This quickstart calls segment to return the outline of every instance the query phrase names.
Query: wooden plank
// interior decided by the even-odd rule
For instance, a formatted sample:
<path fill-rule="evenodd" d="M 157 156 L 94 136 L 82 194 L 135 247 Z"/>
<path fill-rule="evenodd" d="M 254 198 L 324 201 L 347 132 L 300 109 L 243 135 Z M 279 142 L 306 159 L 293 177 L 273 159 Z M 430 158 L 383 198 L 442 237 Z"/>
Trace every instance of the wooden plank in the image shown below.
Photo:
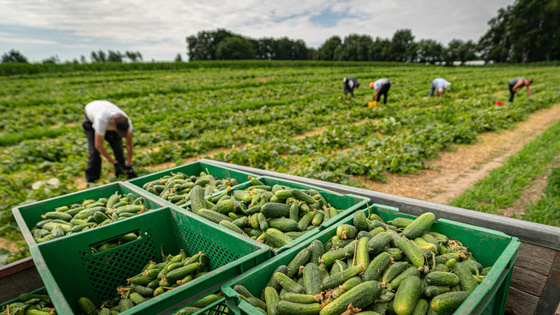
<path fill-rule="evenodd" d="M 4 302 L 19 296 L 20 294 L 29 292 L 44 286 L 41 278 L 36 268 L 29 268 L 13 274 L 0 278 L 0 302 Z"/>
<path fill-rule="evenodd" d="M 547 283 L 548 275 L 542 275 L 531 270 L 519 267 L 515 264 L 513 271 L 510 286 L 527 293 L 537 296 L 541 295 L 546 284 Z"/>
<path fill-rule="evenodd" d="M 548 280 L 542 293 L 540 296 L 540 301 L 537 310 L 537 314 L 559 314 L 554 312 L 556 309 L 560 309 L 560 251 L 558 251 L 549 275 Z"/>
<path fill-rule="evenodd" d="M 506 313 L 514 315 L 531 315 L 536 313 L 537 306 L 539 301 L 539 297 L 523 292 L 514 288 L 510 287 L 509 294 L 506 304 Z"/>
<path fill-rule="evenodd" d="M 516 267 L 520 267 L 526 269 L 532 270 L 532 271 L 548 277 L 549 274 L 558 251 L 536 245 L 530 244 L 522 241 L 518 251 L 519 256 L 515 264 Z"/>

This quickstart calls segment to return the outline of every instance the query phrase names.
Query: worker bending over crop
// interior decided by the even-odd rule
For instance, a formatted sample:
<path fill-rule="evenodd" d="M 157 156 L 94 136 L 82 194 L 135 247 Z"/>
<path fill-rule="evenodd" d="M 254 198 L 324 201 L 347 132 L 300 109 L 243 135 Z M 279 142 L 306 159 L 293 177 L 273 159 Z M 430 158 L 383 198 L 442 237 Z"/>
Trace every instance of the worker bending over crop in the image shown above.
<path fill-rule="evenodd" d="M 133 147 L 132 142 L 132 133 L 133 129 L 131 121 L 127 115 L 118 107 L 114 104 L 110 102 L 102 100 L 98 100 L 88 103 L 85 107 L 85 114 L 83 126 L 88 142 L 89 154 L 85 171 L 88 185 L 90 185 L 100 178 L 102 160 L 100 155 L 104 156 L 114 167 L 117 179 L 120 175 L 126 175 L 129 179 L 137 176 L 132 166 Z M 104 146 L 104 140 L 108 141 L 113 151 L 115 158 L 111 156 Z M 122 138 L 126 138 L 126 145 L 127 153 L 125 162 L 124 152 Z"/>
<path fill-rule="evenodd" d="M 446 80 L 442 78 L 436 78 L 431 82 L 429 96 L 433 96 L 435 90 L 436 92 L 437 90 L 438 97 L 443 97 L 443 92 L 451 86 L 451 83 Z"/>
<path fill-rule="evenodd" d="M 512 79 L 509 83 L 509 87 L 510 95 L 509 102 L 512 102 L 514 98 L 515 93 L 517 93 L 517 89 L 521 88 L 522 87 L 526 87 L 528 95 L 531 96 L 530 86 L 533 82 L 533 78 L 529 78 L 528 80 L 522 77 L 517 77 L 519 78 Z"/>
<path fill-rule="evenodd" d="M 353 98 L 353 93 L 354 89 L 359 87 L 359 82 L 357 81 L 352 77 L 345 77 L 343 80 L 344 95 L 346 95 L 348 92 Z"/>
<path fill-rule="evenodd" d="M 385 78 L 377 80 L 374 82 L 370 82 L 369 86 L 370 88 L 375 90 L 373 97 L 378 103 L 382 95 L 384 96 L 384 102 L 382 103 L 386 104 L 387 100 L 387 95 L 389 90 L 391 86 L 391 82 L 388 79 Z"/>

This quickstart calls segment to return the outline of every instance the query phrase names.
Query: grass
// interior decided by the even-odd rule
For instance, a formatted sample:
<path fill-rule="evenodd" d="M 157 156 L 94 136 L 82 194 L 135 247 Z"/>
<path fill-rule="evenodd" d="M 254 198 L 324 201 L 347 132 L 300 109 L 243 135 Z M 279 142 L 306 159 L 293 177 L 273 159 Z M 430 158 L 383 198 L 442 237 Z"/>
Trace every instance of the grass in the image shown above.
<path fill-rule="evenodd" d="M 560 167 L 552 168 L 551 174 L 548 178 L 548 185 L 544 191 L 541 199 L 536 203 L 531 205 L 521 217 L 524 220 L 549 225 L 560 226 Z"/>
<path fill-rule="evenodd" d="M 517 153 L 509 157 L 502 167 L 492 170 L 490 174 L 452 201 L 451 205 L 463 208 L 489 213 L 498 214 L 500 210 L 512 205 L 532 183 L 537 177 L 545 173 L 549 166 L 560 153 L 560 141 L 558 137 L 560 133 L 560 121 L 534 140 L 526 145 Z M 544 217 L 546 213 L 557 213 L 560 205 L 560 197 L 557 192 L 555 197 L 548 198 L 541 206 L 530 210 L 522 219 L 540 223 L 545 223 L 539 217 Z M 558 225 L 559 214 L 555 214 L 551 219 L 547 216 L 546 222 L 554 222 L 556 217 L 556 224 L 551 225 Z"/>

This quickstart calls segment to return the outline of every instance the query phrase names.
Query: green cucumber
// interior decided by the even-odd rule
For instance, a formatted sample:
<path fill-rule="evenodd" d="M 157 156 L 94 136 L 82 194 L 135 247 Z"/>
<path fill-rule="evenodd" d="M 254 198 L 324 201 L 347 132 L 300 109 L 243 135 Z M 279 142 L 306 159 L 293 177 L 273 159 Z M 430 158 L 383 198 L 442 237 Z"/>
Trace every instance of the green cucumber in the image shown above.
<path fill-rule="evenodd" d="M 306 304 L 289 302 L 289 301 L 282 300 L 278 302 L 277 307 L 279 314 L 286 315 L 318 315 L 321 310 L 321 303 L 312 303 Z"/>
<path fill-rule="evenodd" d="M 421 284 L 422 280 L 416 276 L 409 276 L 402 281 L 399 286 L 396 292 L 393 302 L 393 307 L 396 313 L 400 315 L 410 315 L 414 310 L 416 304 L 422 294 L 422 289 Z"/>
<path fill-rule="evenodd" d="M 319 314 L 322 315 L 337 315 L 341 314 L 347 310 L 349 304 L 352 304 L 353 307 L 362 309 L 370 305 L 381 295 L 382 289 L 378 281 L 366 281 L 354 287 L 339 297 L 322 308 Z"/>
<path fill-rule="evenodd" d="M 418 237 L 424 233 L 435 221 L 435 215 L 430 212 L 426 212 L 419 216 L 415 219 L 407 226 L 402 230 L 402 235 L 409 239 L 414 239 Z"/>
<path fill-rule="evenodd" d="M 445 293 L 438 295 L 431 300 L 430 305 L 431 309 L 435 311 L 439 315 L 449 315 L 453 314 L 468 297 L 471 293 L 467 291 L 457 291 L 455 292 L 451 292 Z"/>
<path fill-rule="evenodd" d="M 307 294 L 316 295 L 321 293 L 321 287 L 322 279 L 321 272 L 317 264 L 311 262 L 306 264 L 303 271 L 303 285 Z"/>
<path fill-rule="evenodd" d="M 363 281 L 367 281 L 378 280 L 381 275 L 390 264 L 391 260 L 391 255 L 386 252 L 382 252 L 373 259 L 368 267 L 362 276 Z"/>

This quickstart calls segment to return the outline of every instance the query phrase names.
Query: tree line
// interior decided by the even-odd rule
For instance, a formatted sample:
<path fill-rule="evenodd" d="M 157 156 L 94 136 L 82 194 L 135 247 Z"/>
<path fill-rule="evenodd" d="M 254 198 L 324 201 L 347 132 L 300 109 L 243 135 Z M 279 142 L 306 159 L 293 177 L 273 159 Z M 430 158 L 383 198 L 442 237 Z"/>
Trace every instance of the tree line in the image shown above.
<path fill-rule="evenodd" d="M 560 60 L 560 0 L 516 0 L 512 5 L 499 9 L 496 16 L 488 21 L 489 28 L 478 42 L 453 39 L 446 46 L 432 39 L 423 39 L 416 41 L 410 29 L 397 30 L 391 39 L 378 37 L 374 38 L 369 35 L 350 34 L 344 37 L 334 36 L 328 39 L 317 49 L 307 47 L 304 41 L 291 39 L 284 37 L 278 39 L 270 38 L 254 39 L 223 29 L 212 31 L 201 31 L 194 35 L 186 37 L 187 53 L 189 61 L 222 60 L 310 60 L 333 61 L 387 61 L 425 63 L 442 63 L 449 64 L 477 59 L 499 63 L 512 62 L 527 62 Z M 115 63 L 143 61 L 141 53 L 129 51 L 122 53 L 110 50 L 106 53 L 101 50 L 91 52 L 91 63 L 117 62 Z M 27 59 L 16 49 L 2 55 L 2 63 L 28 63 Z M 45 59 L 42 63 L 59 63 L 58 55 Z M 87 63 L 86 57 L 81 56 L 80 61 L 74 59 L 73 63 Z M 176 62 L 183 61 L 179 53 L 175 58 Z"/>

